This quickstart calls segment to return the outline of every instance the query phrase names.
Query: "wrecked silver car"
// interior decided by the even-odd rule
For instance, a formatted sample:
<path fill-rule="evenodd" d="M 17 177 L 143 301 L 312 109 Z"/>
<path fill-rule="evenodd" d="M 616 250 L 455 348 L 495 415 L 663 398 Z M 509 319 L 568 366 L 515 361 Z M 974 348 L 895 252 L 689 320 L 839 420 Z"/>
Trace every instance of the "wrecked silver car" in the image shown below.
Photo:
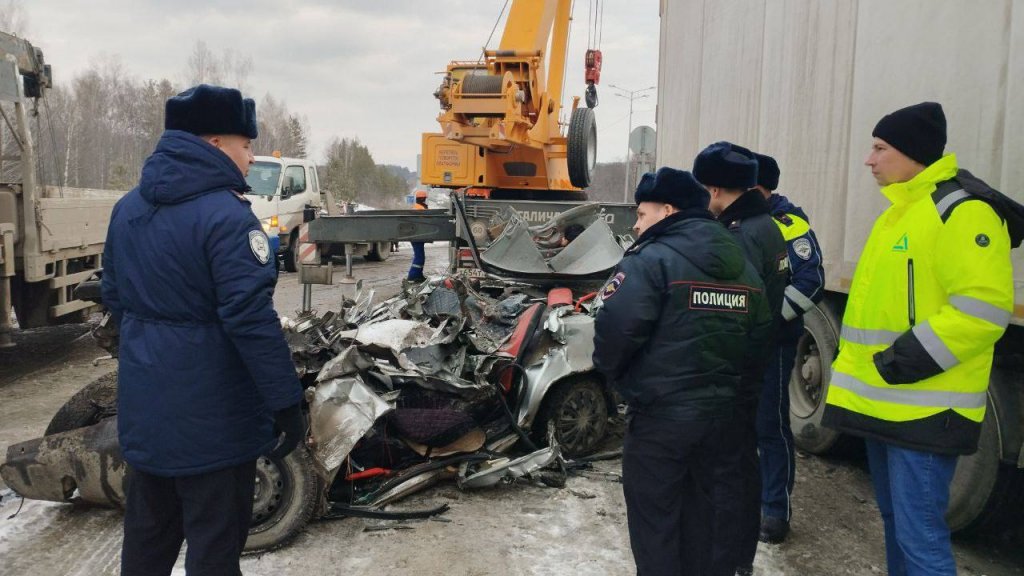
<path fill-rule="evenodd" d="M 593 323 L 584 303 L 567 288 L 552 288 L 464 274 L 441 277 L 406 290 L 394 298 L 374 304 L 372 292 L 344 302 L 340 310 L 282 320 L 296 366 L 306 390 L 309 430 L 306 444 L 282 460 L 259 459 L 252 524 L 246 550 L 269 550 L 285 544 L 310 520 L 318 517 L 419 515 L 443 512 L 445 508 L 407 513 L 383 512 L 382 506 L 442 479 L 453 479 L 464 489 L 492 486 L 529 475 L 552 484 L 563 461 L 598 449 L 617 406 L 612 394 L 591 364 Z M 87 385 L 57 412 L 43 437 L 11 446 L 0 472 L 8 486 L 26 498 L 120 506 L 124 502 L 126 466 L 119 453 L 116 428 L 116 373 Z"/>

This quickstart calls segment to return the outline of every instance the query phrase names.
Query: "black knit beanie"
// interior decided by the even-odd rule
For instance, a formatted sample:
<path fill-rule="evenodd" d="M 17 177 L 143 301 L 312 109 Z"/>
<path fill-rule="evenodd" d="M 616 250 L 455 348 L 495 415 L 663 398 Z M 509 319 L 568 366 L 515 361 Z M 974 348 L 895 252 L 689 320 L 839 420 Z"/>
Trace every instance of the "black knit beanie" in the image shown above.
<path fill-rule="evenodd" d="M 933 102 L 923 102 L 893 112 L 883 117 L 874 128 L 872 136 L 883 140 L 916 162 L 928 166 L 939 160 L 943 154 L 947 139 L 946 131 L 947 125 L 943 110 L 940 104 Z"/>

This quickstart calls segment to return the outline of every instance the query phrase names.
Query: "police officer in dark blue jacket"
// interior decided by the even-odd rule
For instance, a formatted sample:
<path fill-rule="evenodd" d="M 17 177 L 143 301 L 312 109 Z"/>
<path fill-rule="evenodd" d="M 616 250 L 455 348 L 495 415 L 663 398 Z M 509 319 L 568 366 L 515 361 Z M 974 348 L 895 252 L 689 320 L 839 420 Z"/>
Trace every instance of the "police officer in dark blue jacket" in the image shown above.
<path fill-rule="evenodd" d="M 302 391 L 271 299 L 277 275 L 268 240 L 242 193 L 249 190 L 244 177 L 253 161 L 250 141 L 258 136 L 254 102 L 233 89 L 199 85 L 171 98 L 166 105 L 165 131 L 143 168 L 139 185 L 117 203 L 112 214 L 104 254 L 103 299 L 120 329 L 118 423 L 120 447 L 129 467 L 121 575 L 170 574 L 183 540 L 187 540 L 186 570 L 190 576 L 240 574 L 239 559 L 251 520 L 256 460 L 263 454 L 282 459 L 305 437 L 305 422 L 301 409 Z"/>
<path fill-rule="evenodd" d="M 774 344 L 774 337 L 768 346 L 752 347 L 747 352 L 760 362 L 752 377 L 744 379 L 736 406 L 735 425 L 728 428 L 715 474 L 715 513 L 714 574 L 750 574 L 759 536 L 761 480 L 758 461 L 756 420 L 763 381 L 763 371 Z M 757 183 L 758 164 L 752 150 L 727 142 L 717 142 L 704 149 L 694 160 L 694 175 L 710 192 L 710 209 L 740 243 L 749 262 L 753 265 L 764 284 L 772 319 L 773 336 L 780 322 L 784 289 L 788 276 L 788 262 L 785 241 L 769 213 L 768 204 L 758 190 L 751 190 Z"/>
<path fill-rule="evenodd" d="M 639 575 L 703 574 L 710 560 L 713 520 L 711 507 L 712 473 L 724 426 L 731 422 L 740 382 L 761 370 L 749 349 L 763 346 L 768 337 L 770 315 L 758 274 L 746 260 L 738 242 L 708 211 L 708 194 L 688 172 L 663 167 L 655 174 L 645 174 L 636 191 L 638 239 L 625 255 L 600 295 L 595 321 L 594 364 L 629 403 L 628 426 L 624 444 L 623 481 L 631 546 Z"/>
<path fill-rule="evenodd" d="M 820 248 L 807 216 L 801 208 L 792 204 L 786 197 L 773 192 L 778 186 L 780 171 L 778 164 L 773 157 L 755 153 L 758 164 L 757 189 L 768 202 L 770 212 L 787 244 L 790 274 L 785 288 L 781 311 L 782 319 L 777 344 L 770 357 L 765 372 L 757 419 L 758 444 L 762 479 L 760 540 L 767 543 L 781 543 L 787 537 L 792 507 L 790 501 L 795 479 L 795 452 L 790 420 L 789 384 L 795 360 L 797 343 L 803 331 L 802 316 L 814 308 L 824 295 L 824 273 Z"/>

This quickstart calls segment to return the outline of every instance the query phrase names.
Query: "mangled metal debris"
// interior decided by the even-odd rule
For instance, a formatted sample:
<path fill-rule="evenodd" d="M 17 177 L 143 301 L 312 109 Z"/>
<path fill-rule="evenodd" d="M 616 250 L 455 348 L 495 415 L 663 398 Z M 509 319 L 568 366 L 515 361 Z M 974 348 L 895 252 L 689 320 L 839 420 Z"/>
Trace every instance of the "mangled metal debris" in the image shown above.
<path fill-rule="evenodd" d="M 441 513 L 434 510 L 393 513 L 380 508 L 442 480 L 454 480 L 463 489 L 497 486 L 525 478 L 556 486 L 564 484 L 565 454 L 571 457 L 597 449 L 613 406 L 612 395 L 591 366 L 593 323 L 583 298 L 575 299 L 568 290 L 487 277 L 452 275 L 408 287 L 395 297 L 377 303 L 371 290 L 324 314 L 308 313 L 282 321 L 296 369 L 306 387 L 310 431 L 305 446 L 279 462 L 261 457 L 259 469 L 286 506 L 298 506 L 310 499 L 290 496 L 285 492 L 311 486 L 320 498 L 301 512 L 291 510 L 255 515 L 247 550 L 272 549 L 294 534 L 311 518 L 369 514 L 378 517 Z M 103 413 L 98 424 L 11 446 L 0 473 L 10 486 L 25 497 L 60 501 L 79 500 L 102 505 L 122 505 L 126 467 L 117 449 L 115 413 Z M 270 530 L 276 522 L 290 523 L 285 530 Z"/>
<path fill-rule="evenodd" d="M 498 214 L 487 233 L 495 238 L 481 255 L 483 262 L 501 272 L 524 277 L 552 277 L 573 278 L 605 275 L 620 261 L 624 251 L 622 244 L 602 217 L 600 203 L 591 203 L 582 205 L 565 212 L 541 226 L 531 227 L 515 210 L 508 208 Z M 565 228 L 574 224 L 582 226 L 585 231 L 570 242 L 564 235 Z"/>
<path fill-rule="evenodd" d="M 497 454 L 519 442 L 539 410 L 545 392 L 557 379 L 590 370 L 590 316 L 574 314 L 572 306 L 559 306 L 540 317 L 546 293 L 534 288 L 504 286 L 498 295 L 486 293 L 466 277 L 450 276 L 410 288 L 391 299 L 372 305 L 372 294 L 361 294 L 343 305 L 340 314 L 308 315 L 286 324 L 296 365 L 317 374 L 307 393 L 311 423 L 310 446 L 317 461 L 326 470 L 336 498 L 367 506 L 380 505 L 446 478 L 454 478 L 463 489 L 492 486 L 526 476 L 558 461 L 560 454 L 557 444 L 513 458 Z M 543 330 L 550 342 L 528 367 L 517 353 Z M 508 385 L 514 372 L 520 386 Z"/>

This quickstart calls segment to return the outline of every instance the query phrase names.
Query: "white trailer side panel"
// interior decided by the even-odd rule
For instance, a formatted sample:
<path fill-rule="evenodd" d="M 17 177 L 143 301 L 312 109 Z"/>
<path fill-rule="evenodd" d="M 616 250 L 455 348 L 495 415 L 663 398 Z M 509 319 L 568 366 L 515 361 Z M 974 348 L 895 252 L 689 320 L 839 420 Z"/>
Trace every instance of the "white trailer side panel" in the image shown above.
<path fill-rule="evenodd" d="M 861 0 L 844 2 L 813 0 L 746 0 L 731 2 L 708 0 L 663 0 L 658 105 L 658 164 L 690 169 L 694 155 L 710 142 L 725 139 L 774 155 L 782 168 L 780 190 L 806 209 L 823 247 L 829 289 L 845 291 L 872 223 L 887 204 L 863 162 L 871 143 L 871 130 L 884 113 L 925 100 L 941 101 L 948 117 L 949 152 L 956 152 L 962 166 L 1020 201 L 1024 196 L 1024 0 L 965 2 L 958 0 Z M 1024 250 L 1015 251 L 1017 302 L 1024 305 Z"/>

